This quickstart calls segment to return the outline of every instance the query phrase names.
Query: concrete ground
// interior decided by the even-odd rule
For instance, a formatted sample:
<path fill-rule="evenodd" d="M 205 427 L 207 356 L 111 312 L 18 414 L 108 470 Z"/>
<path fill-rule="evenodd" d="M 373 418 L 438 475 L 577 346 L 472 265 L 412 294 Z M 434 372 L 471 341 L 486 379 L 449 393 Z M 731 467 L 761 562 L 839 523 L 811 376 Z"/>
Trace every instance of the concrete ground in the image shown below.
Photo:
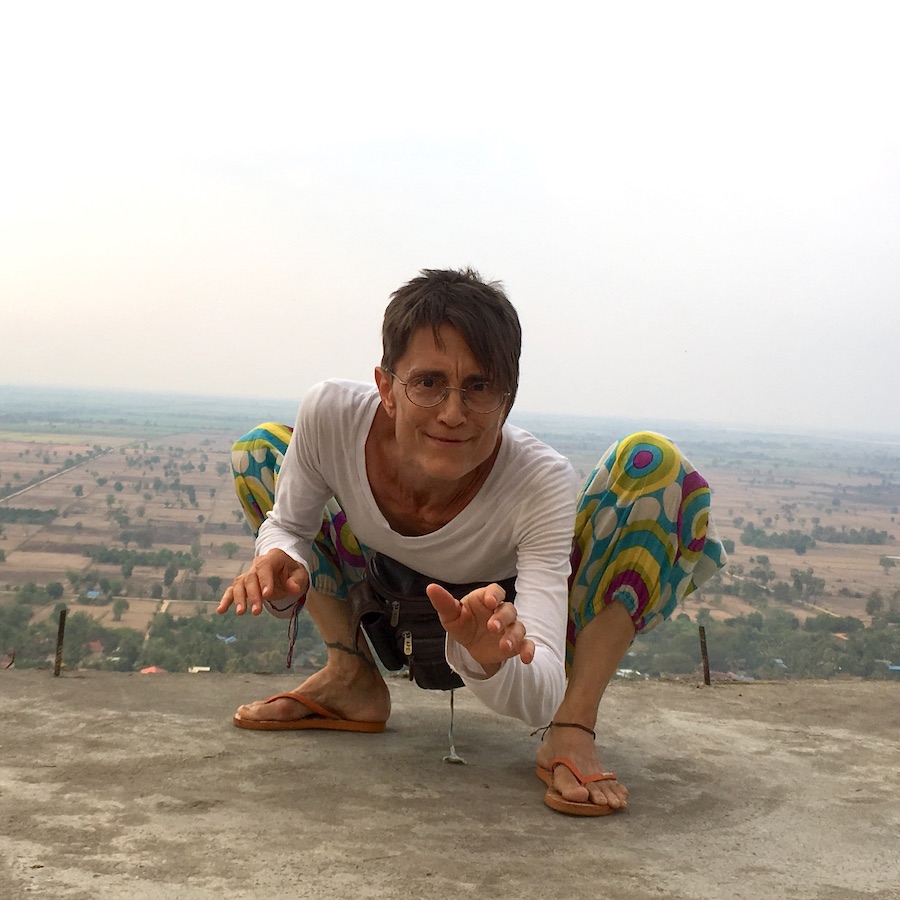
<path fill-rule="evenodd" d="M 222 900 L 226 898 L 573 898 L 817 898 L 900 898 L 900 682 L 700 685 L 656 682 L 616 682 L 607 693 L 599 737 L 605 761 L 632 790 L 629 811 L 600 819 L 575 819 L 552 812 L 542 804 L 543 787 L 532 772 L 535 744 L 526 725 L 484 711 L 465 691 L 457 692 L 455 746 L 468 765 L 447 765 L 448 695 L 424 692 L 404 681 L 391 681 L 394 714 L 382 736 L 327 732 L 261 733 L 234 729 L 230 716 L 239 703 L 296 686 L 298 676 L 148 675 L 0 670 L 0 898 Z"/>

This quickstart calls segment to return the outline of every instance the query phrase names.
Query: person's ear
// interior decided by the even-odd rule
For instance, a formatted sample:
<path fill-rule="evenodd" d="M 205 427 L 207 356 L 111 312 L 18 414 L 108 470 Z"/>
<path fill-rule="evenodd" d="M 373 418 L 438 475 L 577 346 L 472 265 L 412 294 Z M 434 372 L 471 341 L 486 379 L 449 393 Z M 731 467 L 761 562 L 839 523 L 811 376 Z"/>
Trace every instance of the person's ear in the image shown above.
<path fill-rule="evenodd" d="M 376 385 L 378 389 L 382 405 L 389 417 L 394 418 L 396 411 L 396 403 L 394 395 L 394 379 L 387 371 L 379 366 L 375 368 L 374 372 Z"/>

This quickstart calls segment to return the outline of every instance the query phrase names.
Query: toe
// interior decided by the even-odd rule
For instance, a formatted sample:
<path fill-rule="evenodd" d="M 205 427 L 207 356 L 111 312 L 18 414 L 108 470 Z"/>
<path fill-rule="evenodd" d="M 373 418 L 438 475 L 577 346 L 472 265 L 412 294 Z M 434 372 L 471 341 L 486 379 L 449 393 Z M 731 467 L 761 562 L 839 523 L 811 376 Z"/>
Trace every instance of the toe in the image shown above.
<path fill-rule="evenodd" d="M 626 788 L 614 781 L 591 782 L 588 786 L 591 802 L 601 805 L 607 805 L 614 809 L 627 808 L 627 798 L 628 792 Z"/>
<path fill-rule="evenodd" d="M 238 708 L 237 714 L 240 718 L 248 720 L 257 720 L 269 717 L 262 714 L 263 705 L 262 701 L 253 701 L 250 703 L 242 705 Z"/>
<path fill-rule="evenodd" d="M 554 773 L 553 780 L 555 788 L 564 799 L 579 802 L 585 802 L 591 798 L 588 789 L 577 780 L 573 774 L 564 765 L 557 765 L 554 769 Z"/>
<path fill-rule="evenodd" d="M 308 711 L 300 702 L 286 698 L 281 698 L 272 701 L 258 700 L 238 707 L 238 717 L 249 720 L 286 720 L 302 718 Z"/>

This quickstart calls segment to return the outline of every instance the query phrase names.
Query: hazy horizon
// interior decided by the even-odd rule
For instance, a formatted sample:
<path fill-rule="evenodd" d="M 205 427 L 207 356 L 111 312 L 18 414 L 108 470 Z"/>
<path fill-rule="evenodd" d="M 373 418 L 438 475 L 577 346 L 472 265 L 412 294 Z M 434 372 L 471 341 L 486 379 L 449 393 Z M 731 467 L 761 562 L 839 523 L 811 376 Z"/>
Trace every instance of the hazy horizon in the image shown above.
<path fill-rule="evenodd" d="M 503 281 L 523 323 L 522 379 L 516 410 L 646 421 L 689 421 L 781 431 L 900 432 L 900 117 L 890 114 L 900 74 L 892 10 L 884 4 L 781 2 L 742 7 L 710 2 L 589 7 L 566 2 L 531 11 L 506 3 L 459 2 L 451 11 L 391 0 L 376 6 L 347 2 L 315 7 L 278 2 L 255 8 L 193 0 L 147 7 L 88 1 L 74 6 L 18 5 L 0 16 L 0 73 L 9 87 L 2 101 L 6 140 L 0 148 L 0 293 L 3 341 L 0 383 L 298 399 L 309 385 L 331 376 L 369 381 L 380 358 L 380 319 L 389 294 L 423 268 L 474 266 L 487 278 Z"/>
<path fill-rule="evenodd" d="M 524 408 L 518 399 L 510 415 L 510 423 L 532 430 L 564 423 L 569 427 L 582 422 L 585 428 L 622 426 L 615 434 L 641 429 L 662 431 L 674 439 L 682 439 L 692 432 L 730 432 L 749 436 L 815 438 L 900 443 L 900 427 L 868 430 L 832 428 L 800 427 L 795 428 L 773 427 L 750 422 L 715 422 L 699 418 L 651 417 L 574 413 Z M 179 400 L 202 411 L 206 408 L 215 409 L 217 404 L 241 404 L 235 415 L 245 417 L 250 424 L 274 418 L 287 424 L 293 424 L 301 397 L 236 395 L 179 391 L 160 391 L 54 385 L 0 384 L 0 401 L 10 392 L 34 393 L 52 395 L 64 407 L 66 403 L 89 402 L 94 397 L 122 402 Z M 5 420 L 16 420 L 15 412 L 0 408 L 0 431 Z M 180 419 L 187 415 L 187 410 L 169 407 L 168 411 Z M 143 407 L 125 409 L 136 416 Z M 88 405 L 95 415 L 102 410 Z M 210 427 L 200 422 L 198 428 Z M 114 412 L 121 413 L 122 409 L 116 408 Z M 46 413 L 46 408 L 36 412 Z"/>

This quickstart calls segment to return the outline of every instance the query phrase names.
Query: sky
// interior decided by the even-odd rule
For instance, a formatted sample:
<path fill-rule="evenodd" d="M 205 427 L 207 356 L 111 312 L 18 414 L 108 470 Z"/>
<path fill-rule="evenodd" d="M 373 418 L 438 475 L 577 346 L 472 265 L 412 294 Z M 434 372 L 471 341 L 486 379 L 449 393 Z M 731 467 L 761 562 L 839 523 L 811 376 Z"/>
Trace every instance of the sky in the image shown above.
<path fill-rule="evenodd" d="M 889 2 L 666 3 L 350 2 L 35 3 L 6 4 L 0 18 L 0 382 L 295 399 L 326 376 L 370 381 L 380 357 L 380 321 L 390 293 L 424 268 L 474 267 L 486 278 L 502 281 L 523 322 L 524 340 L 518 411 L 694 422 L 765 428 L 900 433 L 900 55 L 895 51 L 900 12 Z"/>

